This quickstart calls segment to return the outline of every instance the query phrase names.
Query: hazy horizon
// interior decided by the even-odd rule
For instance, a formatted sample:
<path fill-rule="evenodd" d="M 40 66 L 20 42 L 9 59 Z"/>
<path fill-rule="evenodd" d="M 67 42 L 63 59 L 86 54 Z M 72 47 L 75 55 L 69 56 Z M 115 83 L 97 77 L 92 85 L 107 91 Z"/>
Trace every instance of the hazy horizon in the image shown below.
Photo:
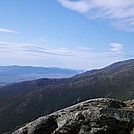
<path fill-rule="evenodd" d="M 69 0 L 54 0 L 53 2 L 49 0 L 32 1 L 20 0 L 21 1 L 15 0 L 10 1 L 8 0 L 1 0 L 0 5 L 0 15 L 1 19 L 0 26 L 0 66 L 8 66 L 15 65 L 24 66 L 47 67 L 53 67 L 86 70 L 97 69 L 102 68 L 115 62 L 134 58 L 133 52 L 134 48 L 133 41 L 134 43 L 134 3 L 130 0 L 117 0 L 108 0 L 110 1 L 105 0 L 101 1 L 95 0 L 77 0 L 73 1 Z"/>
<path fill-rule="evenodd" d="M 54 66 L 38 66 L 34 65 L 36 66 L 32 65 L 10 65 L 0 66 L 1 67 L 16 67 L 14 66 L 18 67 L 16 66 L 21 67 L 30 67 L 43 68 L 52 68 L 57 69 L 55 68 L 63 69 L 76 70 L 87 71 L 91 71 L 93 69 L 93 70 L 96 69 L 101 69 L 111 65 L 118 62 L 121 62 L 129 60 L 134 60 L 134 59 L 125 59 L 127 60 L 122 60 L 114 62 L 104 66 L 96 68 L 85 69 L 80 69 L 72 68 L 60 67 L 56 66 L 58 67 Z"/>

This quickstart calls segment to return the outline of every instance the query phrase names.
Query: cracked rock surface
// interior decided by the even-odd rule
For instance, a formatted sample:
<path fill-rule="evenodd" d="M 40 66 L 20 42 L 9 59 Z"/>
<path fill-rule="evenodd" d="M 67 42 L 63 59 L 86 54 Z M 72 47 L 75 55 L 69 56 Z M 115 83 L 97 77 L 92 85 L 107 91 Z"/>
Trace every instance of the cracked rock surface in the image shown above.
<path fill-rule="evenodd" d="M 13 134 L 134 134 L 134 100 L 123 102 L 117 100 L 105 98 L 101 98 L 97 99 L 92 99 L 75 105 L 68 108 L 63 109 L 46 116 L 38 118 L 38 119 L 32 122 L 27 124 L 23 127 L 12 133 Z"/>

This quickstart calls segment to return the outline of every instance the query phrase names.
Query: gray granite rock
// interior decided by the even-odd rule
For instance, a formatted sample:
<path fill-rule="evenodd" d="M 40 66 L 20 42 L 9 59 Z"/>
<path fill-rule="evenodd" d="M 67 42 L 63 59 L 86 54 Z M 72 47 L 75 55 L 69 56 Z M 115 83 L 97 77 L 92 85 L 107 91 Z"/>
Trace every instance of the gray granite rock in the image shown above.
<path fill-rule="evenodd" d="M 13 133 L 11 134 L 134 134 L 134 130 L 133 132 L 134 126 L 134 101 L 132 101 L 122 102 L 117 100 L 105 98 L 98 98 L 100 99 L 95 99 L 89 100 L 61 110 L 53 113 L 47 116 L 41 117 L 19 129 Z"/>

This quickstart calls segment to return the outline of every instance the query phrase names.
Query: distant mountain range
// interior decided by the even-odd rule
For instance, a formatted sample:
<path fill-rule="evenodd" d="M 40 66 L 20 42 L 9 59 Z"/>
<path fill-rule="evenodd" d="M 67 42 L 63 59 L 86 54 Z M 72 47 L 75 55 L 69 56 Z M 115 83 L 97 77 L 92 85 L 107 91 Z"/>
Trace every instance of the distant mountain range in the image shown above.
<path fill-rule="evenodd" d="M 123 100 L 127 100 L 134 99 L 134 59 L 115 63 L 109 66 L 102 69 L 93 70 L 77 75 L 70 78 L 56 79 L 45 79 L 47 78 L 35 80 L 22 82 L 3 87 L 0 88 L 0 133 L 16 129 L 22 125 L 35 119 L 40 116 L 48 114 L 55 111 L 86 100 L 93 98 L 100 98 L 104 97 L 113 98 Z"/>
<path fill-rule="evenodd" d="M 75 70 L 60 68 L 56 68 L 52 67 L 48 68 L 42 67 L 24 66 L 0 66 L 0 85 L 3 85 L 12 83 L 21 82 L 23 81 L 36 79 L 43 78 L 67 78 L 83 72 L 85 71 L 81 70 Z"/>

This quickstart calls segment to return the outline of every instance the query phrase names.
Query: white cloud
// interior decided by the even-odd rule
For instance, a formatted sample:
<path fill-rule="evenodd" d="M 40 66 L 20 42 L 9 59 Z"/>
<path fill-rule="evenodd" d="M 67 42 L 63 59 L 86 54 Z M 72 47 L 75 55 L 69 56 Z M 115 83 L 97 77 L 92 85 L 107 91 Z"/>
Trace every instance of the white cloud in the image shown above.
<path fill-rule="evenodd" d="M 73 2 L 68 0 L 56 0 L 59 2 L 64 6 L 67 8 L 71 9 L 72 10 L 77 11 L 81 13 L 84 13 L 90 9 L 90 4 L 87 4 L 90 2 L 86 1 L 82 0 L 84 1 L 80 0 L 82 1 L 77 1 Z"/>
<path fill-rule="evenodd" d="M 83 14 L 89 18 L 92 19 L 99 19 L 112 20 L 113 25 L 117 27 L 118 28 L 127 30 L 132 31 L 134 31 L 134 0 L 79 0 L 75 1 L 67 0 L 56 0 L 63 6 L 71 10 L 76 11 Z"/>
<path fill-rule="evenodd" d="M 12 30 L 8 29 L 0 28 L 0 32 L 7 33 L 15 33 L 15 34 L 19 33 L 19 32 Z"/>
<path fill-rule="evenodd" d="M 44 47 L 43 46 L 29 43 L 21 43 L 5 42 L 0 42 L 0 49 L 1 53 L 3 51 L 9 53 L 7 54 L 12 54 L 12 56 L 16 57 L 15 53 L 16 55 L 16 53 L 20 54 L 16 56 L 18 56 L 23 54 L 23 57 L 35 54 L 37 58 L 37 54 L 39 56 L 63 56 L 61 55 L 66 56 L 71 56 L 71 54 L 69 54 L 69 51 L 70 50 L 61 48 L 57 49 L 47 49 Z"/>
<path fill-rule="evenodd" d="M 110 50 L 113 52 L 122 53 L 123 51 L 123 46 L 125 45 L 118 43 L 112 43 L 110 44 L 111 48 Z"/>
<path fill-rule="evenodd" d="M 115 43 L 111 43 L 109 49 L 109 50 L 102 52 L 98 52 L 91 48 L 86 47 L 82 47 L 70 48 L 62 47 L 54 49 L 48 49 L 42 45 L 28 43 L 24 43 L 4 42 L 0 42 L 0 63 L 5 65 L 14 64 L 25 65 L 48 66 L 64 67 L 69 68 L 84 69 L 88 69 L 99 68 L 109 64 L 116 61 L 121 60 L 124 58 L 123 48 L 123 44 Z"/>

